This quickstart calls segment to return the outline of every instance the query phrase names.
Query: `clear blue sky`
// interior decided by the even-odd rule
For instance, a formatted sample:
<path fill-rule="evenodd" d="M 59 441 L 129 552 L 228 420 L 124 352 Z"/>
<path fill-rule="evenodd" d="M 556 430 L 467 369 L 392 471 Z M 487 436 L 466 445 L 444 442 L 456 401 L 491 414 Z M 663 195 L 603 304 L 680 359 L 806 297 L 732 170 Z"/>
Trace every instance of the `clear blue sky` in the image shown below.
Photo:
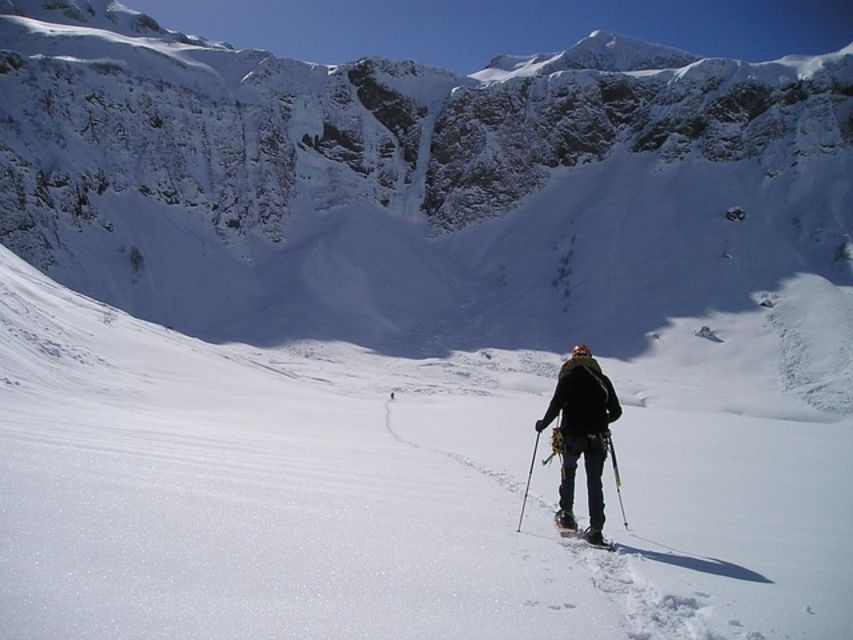
<path fill-rule="evenodd" d="M 702 55 L 764 61 L 790 54 L 818 54 L 838 50 L 853 41 L 853 0 L 483 0 L 202 0 L 122 0 L 129 7 L 149 14 L 167 28 L 228 42 L 238 48 L 262 48 L 278 55 L 328 64 L 349 62 L 365 56 L 380 56 L 398 60 L 407 59 L 464 73 L 475 72 L 497 54 L 525 54 L 564 50 L 596 29 L 604 29 L 683 49 Z"/>

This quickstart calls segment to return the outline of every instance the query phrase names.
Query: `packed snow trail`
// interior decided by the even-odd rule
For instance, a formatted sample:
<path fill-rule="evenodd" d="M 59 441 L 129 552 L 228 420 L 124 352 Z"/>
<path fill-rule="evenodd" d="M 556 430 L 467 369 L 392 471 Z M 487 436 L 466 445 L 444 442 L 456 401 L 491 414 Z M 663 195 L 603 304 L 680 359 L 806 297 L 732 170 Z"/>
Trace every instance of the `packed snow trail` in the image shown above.
<path fill-rule="evenodd" d="M 712 639 L 716 637 L 707 622 L 713 613 L 713 607 L 703 603 L 701 596 L 686 596 L 664 593 L 637 570 L 635 565 L 641 559 L 639 555 L 632 556 L 624 546 L 617 545 L 615 552 L 593 549 L 580 539 L 566 539 L 553 532 L 554 543 L 565 549 L 565 556 L 545 560 L 567 567 L 583 566 L 587 571 L 586 578 L 596 592 L 616 605 L 624 618 L 624 625 L 633 640 L 652 640 L 656 638 L 678 640 Z M 396 441 L 409 447 L 425 450 L 450 458 L 467 468 L 471 469 L 496 482 L 503 488 L 519 496 L 523 494 L 526 483 L 515 479 L 508 473 L 489 468 L 461 454 L 419 444 L 401 437 L 393 426 L 391 409 L 397 398 L 385 401 L 385 428 Z M 547 523 L 551 522 L 555 506 L 542 497 L 530 495 L 527 501 L 539 508 L 538 518 Z M 757 632 L 742 637 L 757 640 L 763 637 Z M 578 498 L 583 501 L 585 494 L 579 483 Z"/>
<path fill-rule="evenodd" d="M 415 442 L 401 438 L 391 425 L 391 406 L 395 400 L 388 400 L 385 404 L 385 425 L 387 430 L 396 441 L 407 446 L 428 451 L 445 456 L 458 463 L 489 478 L 504 488 L 516 494 L 523 494 L 525 483 L 517 480 L 510 474 L 485 467 L 468 457 L 453 452 L 431 447 L 425 447 Z M 553 510 L 553 505 L 542 497 L 530 495 L 527 502 L 533 501 L 539 505 L 542 509 Z"/>

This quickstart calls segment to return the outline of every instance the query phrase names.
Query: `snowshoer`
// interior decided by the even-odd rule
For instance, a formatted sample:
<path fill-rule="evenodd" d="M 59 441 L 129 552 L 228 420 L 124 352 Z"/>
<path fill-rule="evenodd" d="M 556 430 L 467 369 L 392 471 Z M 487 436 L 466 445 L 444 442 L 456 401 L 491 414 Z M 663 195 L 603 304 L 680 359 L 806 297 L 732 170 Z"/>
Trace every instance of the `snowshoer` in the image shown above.
<path fill-rule="evenodd" d="M 560 509 L 554 517 L 559 528 L 566 530 L 577 531 L 577 522 L 573 513 L 575 478 L 579 459 L 583 454 L 586 473 L 590 526 L 585 535 L 589 543 L 598 546 L 605 546 L 603 531 L 605 520 L 602 475 L 607 453 L 608 426 L 622 415 L 622 410 L 611 381 L 602 371 L 589 346 L 580 343 L 572 349 L 571 357 L 562 367 L 553 397 L 543 418 L 537 421 L 535 426 L 537 433 L 545 430 L 562 410 L 562 421 L 558 427 L 562 436 L 562 463 L 560 492 Z"/>

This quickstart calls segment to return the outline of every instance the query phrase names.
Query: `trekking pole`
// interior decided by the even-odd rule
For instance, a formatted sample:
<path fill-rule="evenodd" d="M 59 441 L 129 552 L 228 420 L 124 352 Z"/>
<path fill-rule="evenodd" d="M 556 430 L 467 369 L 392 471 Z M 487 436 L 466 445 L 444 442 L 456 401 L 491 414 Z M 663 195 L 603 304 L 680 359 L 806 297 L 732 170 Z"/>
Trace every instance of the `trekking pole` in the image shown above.
<path fill-rule="evenodd" d="M 531 462 L 530 469 L 527 481 L 527 485 L 525 490 L 520 519 L 517 531 L 520 533 L 529 489 L 530 484 L 535 463 L 539 440 L 541 433 L 537 431 L 532 461 Z"/>
<path fill-rule="evenodd" d="M 620 507 L 623 517 L 623 523 L 627 531 L 628 528 L 628 522 L 625 513 L 624 506 L 621 494 L 621 477 L 619 471 L 615 448 L 613 444 L 612 437 L 608 434 L 607 439 L 611 454 L 616 484 L 618 498 L 619 498 Z"/>

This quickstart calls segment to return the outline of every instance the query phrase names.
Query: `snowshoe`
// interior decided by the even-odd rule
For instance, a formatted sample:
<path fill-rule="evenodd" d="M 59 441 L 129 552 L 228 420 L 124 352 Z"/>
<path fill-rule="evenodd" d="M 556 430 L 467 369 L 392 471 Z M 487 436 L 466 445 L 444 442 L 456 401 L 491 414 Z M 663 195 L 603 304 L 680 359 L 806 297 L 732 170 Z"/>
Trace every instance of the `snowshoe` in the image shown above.
<path fill-rule="evenodd" d="M 577 522 L 573 514 L 569 511 L 560 510 L 555 515 L 555 524 L 562 537 L 567 537 L 577 532 L 578 528 Z"/>
<path fill-rule="evenodd" d="M 605 538 L 601 529 L 590 527 L 584 532 L 583 537 L 587 544 L 593 547 L 612 551 L 614 547 L 613 543 Z"/>

